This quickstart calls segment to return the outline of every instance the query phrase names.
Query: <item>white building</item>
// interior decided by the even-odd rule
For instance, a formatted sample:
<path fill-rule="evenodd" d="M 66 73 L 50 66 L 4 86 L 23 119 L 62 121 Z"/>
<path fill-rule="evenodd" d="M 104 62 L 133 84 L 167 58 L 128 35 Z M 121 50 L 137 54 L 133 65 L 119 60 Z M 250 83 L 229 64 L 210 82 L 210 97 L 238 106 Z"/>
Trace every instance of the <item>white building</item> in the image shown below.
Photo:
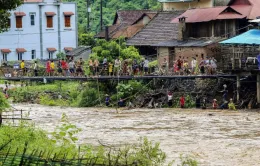
<path fill-rule="evenodd" d="M 41 59 L 49 59 L 56 58 L 56 54 L 60 52 L 65 52 L 72 49 L 77 47 L 78 43 L 77 20 L 77 8 L 76 3 L 72 2 L 58 2 L 61 0 L 24 0 L 24 3 L 15 10 L 11 12 L 9 24 L 10 27 L 9 31 L 0 34 L 0 60 L 3 61 L 24 60 Z"/>

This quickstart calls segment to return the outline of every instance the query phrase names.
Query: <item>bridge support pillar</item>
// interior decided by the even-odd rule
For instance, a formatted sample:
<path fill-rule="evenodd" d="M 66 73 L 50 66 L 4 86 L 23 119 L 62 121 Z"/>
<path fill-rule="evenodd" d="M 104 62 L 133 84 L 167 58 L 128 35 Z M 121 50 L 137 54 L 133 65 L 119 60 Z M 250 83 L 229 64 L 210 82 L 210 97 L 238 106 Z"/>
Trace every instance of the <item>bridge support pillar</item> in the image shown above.
<path fill-rule="evenodd" d="M 260 103 L 260 74 L 257 74 L 257 103 Z"/>
<path fill-rule="evenodd" d="M 240 99 L 240 93 L 239 95 L 240 91 L 241 84 L 240 80 L 240 76 L 238 73 L 237 78 L 237 101 L 241 100 Z"/>

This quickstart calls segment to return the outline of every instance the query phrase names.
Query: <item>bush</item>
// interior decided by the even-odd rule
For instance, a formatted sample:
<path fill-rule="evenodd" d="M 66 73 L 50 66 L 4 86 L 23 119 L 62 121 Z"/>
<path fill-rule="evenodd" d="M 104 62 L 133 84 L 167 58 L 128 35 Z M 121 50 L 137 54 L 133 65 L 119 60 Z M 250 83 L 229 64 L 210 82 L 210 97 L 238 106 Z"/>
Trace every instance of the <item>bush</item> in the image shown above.
<path fill-rule="evenodd" d="M 78 102 L 77 106 L 82 107 L 92 107 L 98 104 L 99 104 L 99 96 L 96 89 L 92 88 L 85 88 L 80 94 L 78 97 Z"/>

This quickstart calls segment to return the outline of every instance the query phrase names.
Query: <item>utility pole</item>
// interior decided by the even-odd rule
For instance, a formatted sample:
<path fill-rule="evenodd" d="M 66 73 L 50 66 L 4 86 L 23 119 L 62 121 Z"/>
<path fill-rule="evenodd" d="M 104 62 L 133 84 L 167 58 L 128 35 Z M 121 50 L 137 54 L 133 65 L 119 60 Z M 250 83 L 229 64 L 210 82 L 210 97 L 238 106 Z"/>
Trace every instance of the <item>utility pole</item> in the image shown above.
<path fill-rule="evenodd" d="M 103 29 L 103 12 L 102 11 L 103 6 L 102 2 L 103 4 L 102 0 L 100 0 L 100 31 L 104 30 Z"/>
<path fill-rule="evenodd" d="M 86 0 L 87 4 L 87 33 L 90 29 L 90 0 Z"/>

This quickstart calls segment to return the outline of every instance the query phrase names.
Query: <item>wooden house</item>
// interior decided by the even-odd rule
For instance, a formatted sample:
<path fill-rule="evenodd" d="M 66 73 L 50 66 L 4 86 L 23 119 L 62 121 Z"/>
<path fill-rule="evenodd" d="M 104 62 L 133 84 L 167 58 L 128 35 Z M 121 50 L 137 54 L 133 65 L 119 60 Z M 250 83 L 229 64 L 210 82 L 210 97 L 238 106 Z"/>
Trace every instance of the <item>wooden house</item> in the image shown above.
<path fill-rule="evenodd" d="M 138 32 L 146 25 L 150 22 L 150 21 L 157 13 L 157 11 L 145 10 L 118 10 L 116 13 L 113 23 L 111 26 L 108 26 L 107 32 L 105 31 L 107 30 L 102 31 L 95 36 L 97 38 L 101 38 L 105 39 L 106 37 L 106 33 L 107 33 L 108 33 L 107 37 L 110 39 L 115 39 L 121 37 L 130 38 L 136 34 Z"/>

